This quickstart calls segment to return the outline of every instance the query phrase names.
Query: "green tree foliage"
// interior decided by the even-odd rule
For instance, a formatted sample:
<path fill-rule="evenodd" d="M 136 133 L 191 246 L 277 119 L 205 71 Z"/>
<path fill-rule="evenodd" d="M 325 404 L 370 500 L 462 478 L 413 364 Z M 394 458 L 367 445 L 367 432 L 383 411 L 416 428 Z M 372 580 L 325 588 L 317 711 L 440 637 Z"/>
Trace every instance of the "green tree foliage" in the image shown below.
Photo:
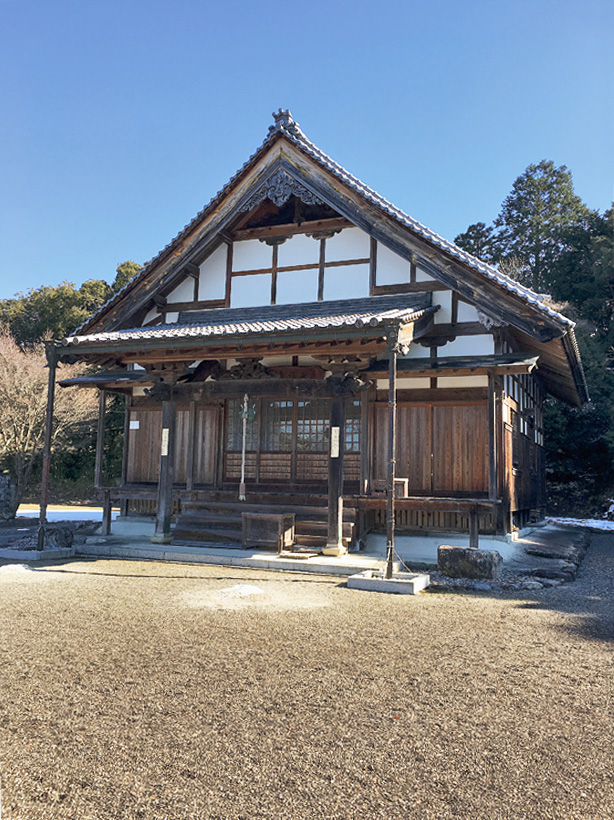
<path fill-rule="evenodd" d="M 529 166 L 515 182 L 494 224 L 475 223 L 456 239 L 460 246 L 487 261 L 498 263 L 500 270 L 538 291 L 547 291 L 560 310 L 574 320 L 591 399 L 585 407 L 573 408 L 550 398 L 545 408 L 546 456 L 551 499 L 558 495 L 560 509 L 570 511 L 574 498 L 578 509 L 602 502 L 600 497 L 614 482 L 614 333 L 614 208 L 602 215 L 587 208 L 574 192 L 571 175 L 564 165 L 557 169 L 551 161 Z"/>
<path fill-rule="evenodd" d="M 496 252 L 494 244 L 494 227 L 488 226 L 483 222 L 478 222 L 469 226 L 466 231 L 455 237 L 454 241 L 459 247 L 481 260 L 490 263 L 496 262 L 495 256 Z"/>
<path fill-rule="evenodd" d="M 571 174 L 565 166 L 556 167 L 551 161 L 542 160 L 538 165 L 530 165 L 514 183 L 510 195 L 504 200 L 501 211 L 494 224 L 497 230 L 494 237 L 495 251 L 494 257 L 498 260 L 513 258 L 520 262 L 519 279 L 536 292 L 541 292 L 550 285 L 549 276 L 553 266 L 564 251 L 570 248 L 570 232 L 589 219 L 591 213 L 574 191 Z"/>
<path fill-rule="evenodd" d="M 142 270 L 142 266 L 132 261 L 128 260 L 118 265 L 116 272 L 116 276 L 112 286 L 113 293 L 117 293 L 120 290 Z"/>
<path fill-rule="evenodd" d="M 61 339 L 70 334 L 87 319 L 141 270 L 143 267 L 132 261 L 126 261 L 118 265 L 112 287 L 103 280 L 87 280 L 78 289 L 72 282 L 63 282 L 58 287 L 44 286 L 37 289 L 30 289 L 27 294 L 19 293 L 12 299 L 0 300 L 0 322 L 7 326 L 19 345 L 29 345 L 36 344 L 47 338 Z"/>

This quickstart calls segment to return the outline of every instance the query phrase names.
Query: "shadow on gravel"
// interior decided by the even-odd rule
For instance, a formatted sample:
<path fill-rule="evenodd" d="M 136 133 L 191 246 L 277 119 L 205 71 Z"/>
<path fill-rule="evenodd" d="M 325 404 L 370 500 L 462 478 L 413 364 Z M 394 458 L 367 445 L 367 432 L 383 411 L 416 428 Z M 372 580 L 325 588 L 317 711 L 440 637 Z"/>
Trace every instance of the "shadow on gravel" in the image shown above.
<path fill-rule="evenodd" d="M 518 603 L 519 609 L 536 610 L 552 610 L 571 617 L 568 621 L 559 625 L 557 629 L 592 640 L 614 642 L 614 533 L 592 533 L 590 544 L 575 581 L 539 594 L 539 598 Z"/>
<path fill-rule="evenodd" d="M 209 575 L 203 576 L 184 574 L 175 574 L 131 573 L 123 571 L 114 572 L 104 571 L 63 569 L 56 565 L 49 564 L 45 566 L 30 566 L 30 570 L 36 572 L 44 572 L 80 576 L 98 576 L 120 578 L 136 578 L 142 580 L 157 580 L 220 581 L 246 581 L 246 575 L 232 576 L 228 575 L 218 576 Z M 324 585 L 339 584 L 339 578 L 321 577 L 304 575 L 299 578 L 281 577 L 270 574 L 262 577 L 249 577 L 250 582 L 254 581 L 267 582 L 274 581 L 288 583 L 307 583 Z M 71 564 L 75 562 L 74 558 L 70 560 Z M 98 559 L 85 559 L 89 560 L 100 560 Z"/>

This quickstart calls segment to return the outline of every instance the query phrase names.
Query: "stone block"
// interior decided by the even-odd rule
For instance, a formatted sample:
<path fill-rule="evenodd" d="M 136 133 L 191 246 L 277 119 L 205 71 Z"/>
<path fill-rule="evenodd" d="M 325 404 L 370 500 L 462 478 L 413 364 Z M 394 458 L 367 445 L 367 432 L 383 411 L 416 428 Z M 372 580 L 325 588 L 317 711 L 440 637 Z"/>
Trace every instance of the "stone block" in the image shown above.
<path fill-rule="evenodd" d="M 503 563 L 502 557 L 498 551 L 467 547 L 468 548 L 442 545 L 438 547 L 438 568 L 443 574 L 453 578 L 496 579 L 500 574 Z"/>
<path fill-rule="evenodd" d="M 44 543 L 46 548 L 65 549 L 72 547 L 74 540 L 74 533 L 72 528 L 67 526 L 54 526 L 46 525 L 44 528 Z"/>

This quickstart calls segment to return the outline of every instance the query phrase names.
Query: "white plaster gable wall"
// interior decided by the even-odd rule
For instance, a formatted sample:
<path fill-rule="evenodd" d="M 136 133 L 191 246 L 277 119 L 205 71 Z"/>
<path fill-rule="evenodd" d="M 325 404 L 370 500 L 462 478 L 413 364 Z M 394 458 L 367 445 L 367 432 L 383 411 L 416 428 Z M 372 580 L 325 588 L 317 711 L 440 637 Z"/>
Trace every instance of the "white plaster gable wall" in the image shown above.
<path fill-rule="evenodd" d="M 416 268 L 416 281 L 419 282 L 434 281 L 432 277 L 419 268 Z"/>
<path fill-rule="evenodd" d="M 410 263 L 390 250 L 378 241 L 377 250 L 376 284 L 381 285 L 404 284 L 408 283 L 410 278 Z"/>
<path fill-rule="evenodd" d="M 319 273 L 317 269 L 310 270 L 279 272 L 277 275 L 277 283 L 276 304 L 293 304 L 305 302 L 313 302 L 317 300 L 318 288 L 318 279 Z"/>
<path fill-rule="evenodd" d="M 326 269 L 324 283 L 324 300 L 339 300 L 369 296 L 369 264 L 335 267 Z"/>
<path fill-rule="evenodd" d="M 233 277 L 231 291 L 231 308 L 241 307 L 264 306 L 270 304 L 271 293 L 272 273 Z"/>
<path fill-rule="evenodd" d="M 472 305 L 470 305 L 465 302 L 459 300 L 458 305 L 458 322 L 470 322 L 479 321 L 478 310 Z"/>
<path fill-rule="evenodd" d="M 312 238 L 302 234 L 297 234 L 278 246 L 278 268 L 286 266 L 296 265 L 311 264 L 317 267 L 319 263 L 320 243 Z"/>
<path fill-rule="evenodd" d="M 199 289 L 198 296 L 199 300 L 222 299 L 225 297 L 227 259 L 228 247 L 224 242 L 200 265 L 199 284 Z"/>
<path fill-rule="evenodd" d="M 492 335 L 486 333 L 482 335 L 468 336 L 460 336 L 444 345 L 438 348 L 438 356 L 479 356 L 492 354 L 495 352 L 494 347 L 494 339 Z"/>
<path fill-rule="evenodd" d="M 265 244 L 256 239 L 248 240 L 233 242 L 233 271 L 241 271 L 267 269 L 272 269 L 272 247 Z"/>
<path fill-rule="evenodd" d="M 166 324 L 176 323 L 177 322 L 179 317 L 179 313 L 177 312 L 167 312 L 166 315 Z"/>
<path fill-rule="evenodd" d="M 357 228 L 346 228 L 339 233 L 326 240 L 326 262 L 339 261 L 355 259 L 368 258 L 370 254 L 370 238 L 368 234 Z"/>
<path fill-rule="evenodd" d="M 187 277 L 167 296 L 167 303 L 191 302 L 194 298 L 194 281 L 192 277 Z"/>
<path fill-rule="evenodd" d="M 434 324 L 446 324 L 451 322 L 452 318 L 451 308 L 452 304 L 452 292 L 448 290 L 449 291 L 440 291 L 433 294 L 433 305 L 439 305 L 439 310 L 435 313 L 434 320 Z"/>
<path fill-rule="evenodd" d="M 159 315 L 159 312 L 157 308 L 152 308 L 146 315 L 143 320 L 142 326 L 143 325 L 145 325 Z"/>

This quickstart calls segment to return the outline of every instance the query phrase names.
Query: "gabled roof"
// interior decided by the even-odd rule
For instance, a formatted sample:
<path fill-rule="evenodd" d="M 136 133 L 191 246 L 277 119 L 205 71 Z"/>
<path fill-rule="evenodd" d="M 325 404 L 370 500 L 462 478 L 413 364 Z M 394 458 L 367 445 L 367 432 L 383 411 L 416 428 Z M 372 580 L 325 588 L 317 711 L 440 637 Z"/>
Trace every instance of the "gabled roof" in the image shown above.
<path fill-rule="evenodd" d="M 284 138 L 323 168 L 366 200 L 423 239 L 489 279 L 506 290 L 520 297 L 534 308 L 566 329 L 575 327 L 573 322 L 547 305 L 539 295 L 443 238 L 395 206 L 333 160 L 307 138 L 289 111 L 281 109 L 273 115 L 274 121 L 263 143 L 229 181 L 174 239 L 165 246 L 135 277 L 77 329 L 76 334 L 87 329 L 130 292 L 171 252 L 198 226 L 208 217 L 257 163 L 279 138 Z"/>
<path fill-rule="evenodd" d="M 456 291 L 494 320 L 493 324 L 507 323 L 537 347 L 549 347 L 551 343 L 560 348 L 567 363 L 568 399 L 581 404 L 589 398 L 573 331 L 574 323 L 545 303 L 540 296 L 435 233 L 390 203 L 325 154 L 307 138 L 289 112 L 279 109 L 263 143 L 231 179 L 176 237 L 125 286 L 76 331 L 76 338 L 98 332 L 105 334 L 123 332 L 137 310 L 163 289 L 178 281 L 187 265 L 194 264 L 203 253 L 209 253 L 224 240 L 223 230 L 254 203 L 279 195 L 287 198 L 292 187 L 306 201 L 323 202 L 404 258 L 412 260 L 428 274 Z M 142 333 L 141 329 L 133 328 L 131 332 Z M 280 151 L 272 151 L 280 143 Z"/>

